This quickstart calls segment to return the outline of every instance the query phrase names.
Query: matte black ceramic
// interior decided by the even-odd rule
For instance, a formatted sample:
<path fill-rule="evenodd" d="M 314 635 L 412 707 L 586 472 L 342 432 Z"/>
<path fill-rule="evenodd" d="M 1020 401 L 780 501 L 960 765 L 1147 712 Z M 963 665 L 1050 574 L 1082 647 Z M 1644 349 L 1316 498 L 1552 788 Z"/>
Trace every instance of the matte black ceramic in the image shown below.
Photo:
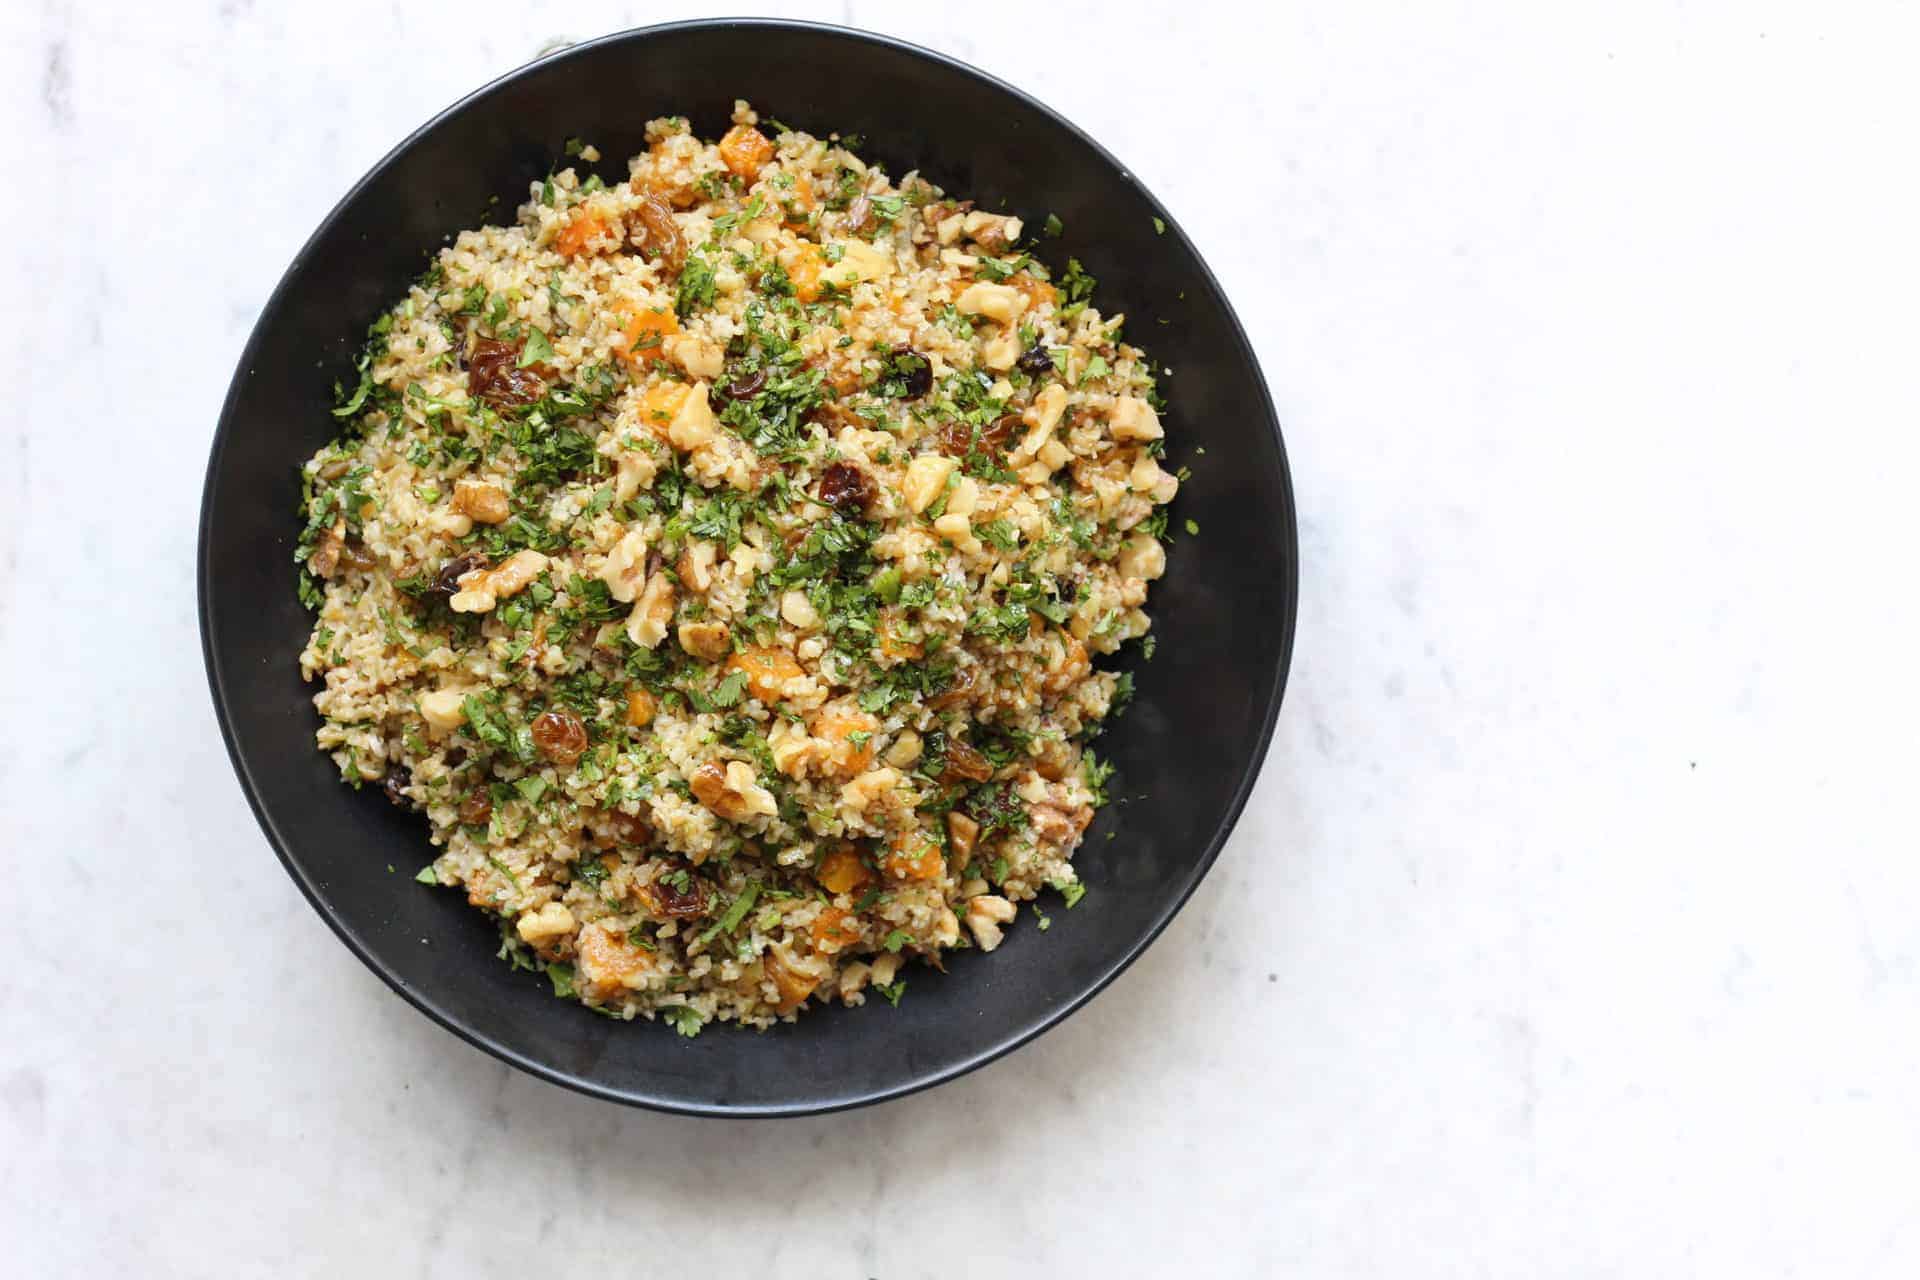
<path fill-rule="evenodd" d="M 471 1043 L 546 1079 L 612 1100 L 697 1114 L 774 1115 L 832 1110 L 893 1097 L 964 1074 L 1053 1026 L 1112 980 L 1162 930 L 1208 869 L 1243 806 L 1271 735 L 1289 662 L 1297 592 L 1297 538 L 1289 479 L 1274 411 L 1253 354 L 1219 287 L 1174 221 L 1111 155 L 1037 101 L 967 66 L 892 40 L 829 27 L 758 21 L 718 21 L 649 28 L 578 46 L 513 72 L 445 112 L 405 141 L 344 198 L 298 255 L 265 308 L 238 365 L 212 448 L 203 503 L 198 576 L 204 650 L 218 716 L 247 797 L 292 877 L 344 942 L 409 1002 Z M 1102 310 L 1127 314 L 1129 334 L 1168 368 L 1170 458 L 1193 468 L 1174 509 L 1174 528 L 1194 518 L 1201 535 L 1179 538 L 1151 601 L 1159 652 L 1149 662 L 1127 647 L 1138 695 L 1098 745 L 1117 762 L 1116 804 L 1102 811 L 1075 862 L 1090 891 L 1072 912 L 1051 896 L 1049 932 L 1024 916 L 997 951 L 958 953 L 945 974 L 910 965 L 901 1005 L 819 1009 L 763 1035 L 720 1024 L 687 1041 L 657 1022 L 618 1023 L 551 996 L 546 980 L 498 962 L 496 928 L 458 893 L 415 885 L 411 874 L 431 857 L 423 818 L 392 808 L 373 787 L 350 792 L 311 741 L 317 719 L 295 661 L 311 622 L 293 594 L 298 464 L 334 433 L 329 394 L 364 330 L 452 232 L 509 214 L 575 135 L 596 142 L 616 180 L 650 116 L 685 113 L 706 137 L 723 131 L 735 96 L 793 127 L 865 135 L 865 153 L 898 174 L 915 167 L 950 191 L 1023 214 L 1032 228 L 1056 212 L 1066 234 L 1041 244 L 1055 267 L 1074 254 L 1099 278 Z M 1136 109 L 1164 113 L 1180 106 L 1146 96 Z"/>

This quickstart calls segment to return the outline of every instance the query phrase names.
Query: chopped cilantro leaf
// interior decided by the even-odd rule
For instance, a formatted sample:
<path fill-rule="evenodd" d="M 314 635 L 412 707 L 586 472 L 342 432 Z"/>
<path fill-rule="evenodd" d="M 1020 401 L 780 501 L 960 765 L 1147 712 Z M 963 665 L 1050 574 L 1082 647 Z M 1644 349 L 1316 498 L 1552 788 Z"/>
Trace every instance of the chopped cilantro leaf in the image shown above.
<path fill-rule="evenodd" d="M 747 673 L 743 670 L 737 670 L 720 681 L 716 686 L 709 700 L 715 707 L 728 708 L 737 705 L 741 699 L 747 684 Z"/>
<path fill-rule="evenodd" d="M 1017 530 L 1009 520 L 1000 518 L 975 527 L 976 534 L 985 541 L 1003 550 L 1015 550 L 1019 544 L 1019 535 Z"/>
<path fill-rule="evenodd" d="M 516 367 L 525 368 L 534 364 L 552 360 L 556 354 L 547 335 L 542 329 L 532 328 L 529 332 L 525 345 L 516 363 Z"/>

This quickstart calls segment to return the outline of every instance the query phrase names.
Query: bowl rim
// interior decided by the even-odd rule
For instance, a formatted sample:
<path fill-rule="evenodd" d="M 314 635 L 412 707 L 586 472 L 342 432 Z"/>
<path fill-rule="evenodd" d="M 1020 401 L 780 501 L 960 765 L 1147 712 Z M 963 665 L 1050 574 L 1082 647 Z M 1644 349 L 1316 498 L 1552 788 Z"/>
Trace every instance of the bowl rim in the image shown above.
<path fill-rule="evenodd" d="M 1244 810 L 1269 753 L 1293 658 L 1299 587 L 1298 522 L 1291 472 L 1270 386 L 1242 323 L 1214 273 L 1168 211 L 1127 166 L 1087 133 L 1029 93 L 959 59 L 895 37 L 836 24 L 774 18 L 720 18 L 688 20 L 626 29 L 558 48 L 508 70 L 439 111 L 391 148 L 335 203 L 294 255 L 264 303 L 242 350 L 219 414 L 203 483 L 196 547 L 196 606 L 203 658 L 219 730 L 247 803 L 280 862 L 315 911 L 353 955 L 404 1001 L 460 1040 L 529 1075 L 591 1097 L 661 1113 L 728 1118 L 774 1118 L 826 1114 L 897 1099 L 946 1083 L 986 1066 L 1057 1026 L 1110 986 L 1157 940 L 1207 877 Z M 242 387 L 271 321 L 284 306 L 295 272 L 361 194 L 397 160 L 456 115 L 522 78 L 605 48 L 696 29 L 745 29 L 773 33 L 800 31 L 887 49 L 933 63 L 1005 93 L 1058 126 L 1112 167 L 1153 209 L 1156 215 L 1192 254 L 1201 277 L 1222 304 L 1240 353 L 1255 372 L 1266 427 L 1273 437 L 1291 537 L 1281 570 L 1285 601 L 1279 655 L 1267 690 L 1256 743 L 1184 889 L 1169 899 L 1152 925 L 1104 974 L 1031 1022 L 959 1061 L 844 1096 L 778 1104 L 706 1103 L 612 1087 L 514 1051 L 439 1005 L 432 993 L 416 989 L 390 971 L 332 906 L 290 850 L 235 739 L 232 709 L 214 643 L 211 603 L 211 518 L 216 476 L 232 430 Z"/>

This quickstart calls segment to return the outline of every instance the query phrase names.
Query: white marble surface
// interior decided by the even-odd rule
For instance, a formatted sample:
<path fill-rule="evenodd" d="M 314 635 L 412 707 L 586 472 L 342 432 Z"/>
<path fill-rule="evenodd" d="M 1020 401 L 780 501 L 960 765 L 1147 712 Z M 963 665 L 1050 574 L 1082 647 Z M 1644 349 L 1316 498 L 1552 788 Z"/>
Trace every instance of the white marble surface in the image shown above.
<path fill-rule="evenodd" d="M 50 0 L 0 7 L 0 90 L 15 168 L 0 227 L 10 304 L 0 314 L 0 782 L 1 911 L 13 958 L 0 977 L 0 1267 L 11 1275 L 971 1275 L 1912 1277 L 1920 1267 L 1920 843 L 1913 835 L 1920 623 L 1913 590 L 1919 200 L 1912 175 L 1913 21 L 1883 5 L 1471 5 L 1190 8 L 1101 4 L 811 7 L 941 47 L 1029 87 L 1114 147 L 1180 215 L 1242 308 L 1286 421 L 1303 517 L 1303 593 L 1293 685 L 1257 795 L 1216 872 L 1158 947 L 1082 1015 L 1009 1060 L 939 1091 L 848 1116 L 751 1126 L 629 1113 L 517 1076 L 414 1015 L 336 944 L 269 855 L 226 765 L 200 672 L 189 563 L 205 447 L 243 337 L 287 258 L 343 189 L 417 121 L 548 42 L 692 12 L 692 5 L 81 4 Z"/>

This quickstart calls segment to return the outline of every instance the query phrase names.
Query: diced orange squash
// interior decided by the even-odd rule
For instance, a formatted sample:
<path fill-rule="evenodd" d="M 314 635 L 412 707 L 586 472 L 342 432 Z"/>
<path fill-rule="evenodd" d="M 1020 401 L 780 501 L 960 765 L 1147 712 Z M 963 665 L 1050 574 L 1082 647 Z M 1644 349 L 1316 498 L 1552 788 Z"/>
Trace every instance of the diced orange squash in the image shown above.
<path fill-rule="evenodd" d="M 658 436 L 664 438 L 668 427 L 684 402 L 690 390 L 686 384 L 662 381 L 648 388 L 642 397 L 640 415 L 642 422 Z"/>
<path fill-rule="evenodd" d="M 856 917 L 849 911 L 829 904 L 813 922 L 810 933 L 812 948 L 816 954 L 835 954 L 859 941 L 861 933 Z"/>
<path fill-rule="evenodd" d="M 752 126 L 736 125 L 723 136 L 718 146 L 723 161 L 731 172 L 749 182 L 755 181 L 762 169 L 773 157 L 775 149 L 771 141 Z"/>
<path fill-rule="evenodd" d="M 940 846 L 926 832 L 916 828 L 900 833 L 893 838 L 883 865 L 890 876 L 902 880 L 927 881 L 937 879 L 944 869 L 945 860 Z"/>
<path fill-rule="evenodd" d="M 614 353 L 629 364 L 639 366 L 662 356 L 661 345 L 664 338 L 678 333 L 680 329 L 675 316 L 668 310 L 629 311 L 623 325 L 619 339 L 611 345 Z"/>
<path fill-rule="evenodd" d="M 770 950 L 765 953 L 763 963 L 767 977 L 772 980 L 778 993 L 777 1010 L 782 1014 L 789 1013 L 806 1000 L 818 984 L 818 979 L 799 972 L 781 960 L 777 952 Z"/>
<path fill-rule="evenodd" d="M 804 241 L 782 261 L 795 290 L 795 296 L 802 302 L 813 302 L 820 296 L 822 275 L 826 267 L 825 254 L 818 245 Z"/>
<path fill-rule="evenodd" d="M 871 736 L 878 728 L 878 719 L 862 710 L 842 704 L 824 707 L 813 718 L 809 730 L 815 738 L 829 745 L 828 766 L 835 772 L 847 776 L 863 772 L 872 766 L 875 753 Z M 855 734 L 868 735 L 857 739 Z"/>
<path fill-rule="evenodd" d="M 770 704 L 781 699 L 786 681 L 804 674 L 801 665 L 787 650 L 775 647 L 754 647 L 735 653 L 728 661 L 728 670 L 745 672 L 749 690 L 756 699 Z"/>
<path fill-rule="evenodd" d="M 872 873 L 863 862 L 856 848 L 851 845 L 842 845 L 827 854 L 815 872 L 816 879 L 829 892 L 835 894 L 847 893 L 861 888 L 872 881 Z"/>
<path fill-rule="evenodd" d="M 651 954 L 629 942 L 625 934 L 602 924 L 596 924 L 583 929 L 579 937 L 576 971 L 581 990 L 593 998 L 601 1000 L 612 999 L 638 985 L 638 980 L 654 966 Z"/>
<path fill-rule="evenodd" d="M 571 258 L 588 251 L 593 244 L 612 234 L 611 225 L 604 216 L 591 207 L 584 206 L 576 210 L 570 221 L 555 237 L 554 246 L 562 255 Z"/>
<path fill-rule="evenodd" d="M 1008 283 L 1027 297 L 1030 310 L 1055 301 L 1058 293 L 1051 284 L 1040 280 L 1028 272 L 1020 271 L 1009 278 Z"/>

